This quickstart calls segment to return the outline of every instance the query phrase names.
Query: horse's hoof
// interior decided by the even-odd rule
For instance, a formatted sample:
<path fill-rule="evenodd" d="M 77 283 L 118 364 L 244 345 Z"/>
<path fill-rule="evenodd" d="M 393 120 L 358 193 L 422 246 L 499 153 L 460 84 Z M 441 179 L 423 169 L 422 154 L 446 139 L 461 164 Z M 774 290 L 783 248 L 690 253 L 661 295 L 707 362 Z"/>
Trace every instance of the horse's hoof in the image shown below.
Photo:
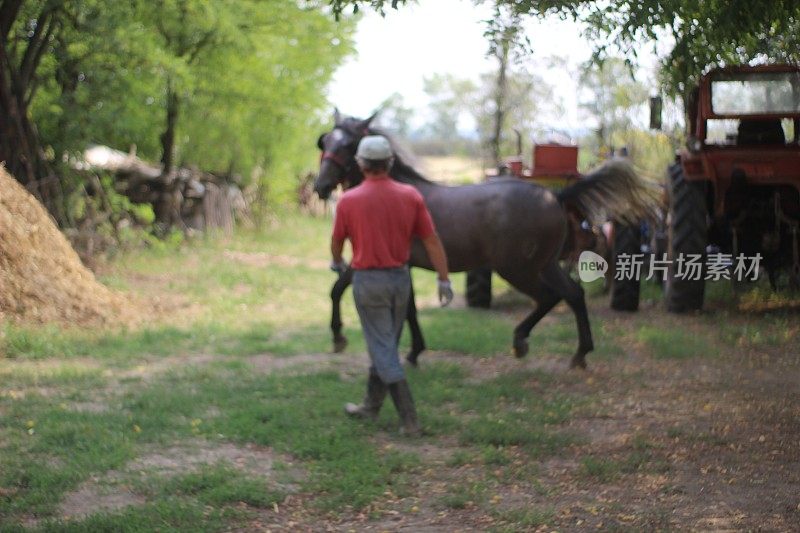
<path fill-rule="evenodd" d="M 513 347 L 513 353 L 516 358 L 522 358 L 526 356 L 528 352 L 529 346 L 527 341 L 523 339 L 519 340 L 515 340 Z"/>
<path fill-rule="evenodd" d="M 344 337 L 334 338 L 333 345 L 333 353 L 340 353 L 344 352 L 348 344 L 348 340 Z"/>
<path fill-rule="evenodd" d="M 587 364 L 585 360 L 585 357 L 581 356 L 576 356 L 572 358 L 570 365 L 570 369 L 581 368 L 579 369 L 586 370 L 587 368 Z"/>
<path fill-rule="evenodd" d="M 418 367 L 418 357 L 416 356 L 409 355 L 405 358 L 408 363 L 408 364 L 415 368 Z"/>

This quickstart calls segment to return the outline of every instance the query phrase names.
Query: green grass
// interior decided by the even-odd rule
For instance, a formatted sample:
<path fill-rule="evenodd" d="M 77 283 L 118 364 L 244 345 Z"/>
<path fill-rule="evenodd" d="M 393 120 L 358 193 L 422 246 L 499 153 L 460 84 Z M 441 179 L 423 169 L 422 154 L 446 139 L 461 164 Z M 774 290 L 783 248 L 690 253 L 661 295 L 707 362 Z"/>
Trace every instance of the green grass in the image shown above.
<path fill-rule="evenodd" d="M 622 468 L 619 462 L 609 459 L 589 456 L 581 458 L 580 465 L 580 473 L 585 477 L 592 478 L 602 483 L 607 483 L 616 480 L 621 473 Z"/>
<path fill-rule="evenodd" d="M 84 381 L 61 378 L 62 395 L 44 397 L 32 394 L 16 401 L 5 397 L 0 405 L 9 412 L 0 422 L 0 430 L 7 440 L 1 462 L 0 486 L 14 488 L 13 498 L 0 500 L 0 515 L 13 516 L 30 513 L 45 517 L 52 516 L 62 495 L 93 475 L 123 468 L 146 445 L 165 445 L 193 438 L 267 446 L 297 458 L 311 473 L 304 488 L 319 495 L 315 504 L 322 510 L 337 510 L 346 506 L 360 508 L 381 497 L 389 487 L 402 492 L 406 474 L 417 469 L 420 460 L 414 453 L 385 452 L 369 442 L 376 429 L 394 430 L 397 415 L 388 407 L 375 425 L 346 419 L 340 411 L 344 401 L 359 398 L 364 384 L 342 380 L 338 373 L 312 373 L 299 376 L 255 376 L 247 365 L 220 363 L 177 369 L 156 379 L 107 396 L 108 412 L 93 413 L 70 411 L 71 402 L 85 398 L 77 393 Z M 523 372 L 478 384 L 470 383 L 456 366 L 439 364 L 410 377 L 419 399 L 421 418 L 435 435 L 459 437 L 466 443 L 484 446 L 483 461 L 489 465 L 503 465 L 509 461 L 502 450 L 491 446 L 518 445 L 534 453 L 553 453 L 570 440 L 559 432 L 556 426 L 567 419 L 571 405 L 568 399 L 530 394 L 529 385 L 548 381 L 546 376 Z M 281 494 L 243 475 L 234 475 L 229 467 L 221 466 L 171 479 L 150 479 L 144 493 L 152 498 L 172 494 L 191 503 L 209 505 L 219 510 L 240 500 L 255 508 L 277 502 Z M 456 492 L 446 505 L 458 507 L 460 501 L 475 501 L 479 492 L 471 489 L 466 493 Z"/>
<path fill-rule="evenodd" d="M 483 481 L 471 481 L 451 486 L 447 494 L 441 497 L 439 503 L 444 507 L 451 509 L 463 509 L 482 504 L 486 497 L 487 486 Z"/>
<path fill-rule="evenodd" d="M 99 513 L 82 520 L 63 521 L 59 520 L 47 520 L 38 529 L 43 532 L 73 532 L 77 533 L 92 532 L 139 532 L 159 530 L 164 531 L 224 531 L 243 518 L 242 513 L 230 508 L 218 509 L 190 500 L 173 497 L 140 506 L 127 508 L 117 513 Z M 25 531 L 21 527 L 17 531 Z"/>
<path fill-rule="evenodd" d="M 164 480 L 153 496 L 159 499 L 176 495 L 193 498 L 203 504 L 218 507 L 230 504 L 243 503 L 251 507 L 260 508 L 271 508 L 273 504 L 281 502 L 285 495 L 267 485 L 264 481 L 244 475 L 238 470 L 228 465 L 219 464 L 207 467 L 198 472 L 188 473 Z"/>
<path fill-rule="evenodd" d="M 514 532 L 522 530 L 530 530 L 544 526 L 553 521 L 555 517 L 555 512 L 553 508 L 548 507 L 546 508 L 537 508 L 515 509 L 497 510 L 492 513 L 494 517 L 504 523 L 504 525 L 494 528 L 493 531 L 502 532 Z"/>
<path fill-rule="evenodd" d="M 507 451 L 500 446 L 488 446 L 483 449 L 482 457 L 484 464 L 489 465 L 500 466 L 509 464 L 512 460 Z"/>
<path fill-rule="evenodd" d="M 198 239 L 179 248 L 145 250 L 120 256 L 103 275 L 104 282 L 148 298 L 163 299 L 175 309 L 147 327 L 128 330 L 91 330 L 0 324 L 0 530 L 11 530 L 33 517 L 42 531 L 213 531 L 245 527 L 254 509 L 269 508 L 291 490 L 222 461 L 170 473 L 150 469 L 130 470 L 135 460 L 155 450 L 193 444 L 255 446 L 287 456 L 304 475 L 292 484 L 312 495 L 307 511 L 321 516 L 368 508 L 388 494 L 414 496 L 416 477 L 432 465 L 412 448 L 416 443 L 397 436 L 397 416 L 389 401 L 376 423 L 347 420 L 341 405 L 362 398 L 364 382 L 338 370 L 323 371 L 308 364 L 287 375 L 253 371 L 251 355 L 291 356 L 330 351 L 329 292 L 334 279 L 326 265 L 330 220 L 289 216 L 258 232 L 243 232 L 232 238 Z M 557 392 L 553 376 L 545 372 L 519 372 L 476 381 L 458 364 L 426 362 L 408 374 L 426 435 L 421 442 L 458 448 L 443 468 L 476 468 L 475 477 L 455 483 L 441 504 L 449 509 L 485 504 L 488 487 L 505 483 L 534 483 L 536 458 L 558 453 L 575 439 L 561 429 L 582 400 Z M 499 313 L 468 309 L 439 309 L 435 301 L 435 276 L 428 271 L 413 272 L 422 326 L 429 348 L 477 358 L 508 354 L 514 324 L 532 307 L 498 279 L 495 284 Z M 120 483 L 148 503 L 79 519 L 61 520 L 58 508 L 64 496 L 92 478 L 110 490 Z M 576 343 L 574 320 L 569 311 L 559 311 L 555 318 L 532 332 L 531 355 L 571 355 Z M 364 346 L 350 292 L 346 293 L 342 309 L 353 367 L 364 367 Z M 612 332 L 595 323 L 597 353 L 612 356 L 619 351 Z M 375 435 L 406 443 L 402 449 L 381 446 Z M 521 525 L 537 522 L 535 515 L 514 518 Z M 463 290 L 464 275 L 453 276 L 456 291 Z M 243 253 L 250 263 L 234 259 L 229 252 Z M 179 359 L 193 354 L 206 356 L 202 359 Z"/>
<path fill-rule="evenodd" d="M 704 334 L 689 330 L 676 327 L 660 327 L 645 325 L 640 326 L 636 334 L 636 339 L 648 347 L 654 357 L 662 359 L 685 359 L 695 357 L 713 357 L 718 355 L 718 349 Z"/>
<path fill-rule="evenodd" d="M 463 449 L 459 449 L 454 453 L 447 459 L 446 464 L 449 467 L 459 467 L 467 465 L 473 463 L 476 459 L 475 453 Z"/>
<path fill-rule="evenodd" d="M 501 353 L 508 353 L 510 348 L 514 321 L 486 310 L 462 309 L 426 309 L 419 313 L 420 322 L 427 345 L 437 350 L 457 352 L 481 357 L 487 357 Z M 410 345 L 406 331 L 402 344 L 406 346 Z"/>
<path fill-rule="evenodd" d="M 311 352 L 325 352 L 330 350 L 331 342 L 329 329 L 320 325 L 311 327 L 300 324 L 290 327 L 279 328 L 267 321 L 244 326 L 227 326 L 211 323 L 197 323 L 190 326 L 163 326 L 130 332 L 81 332 L 76 330 L 60 331 L 50 328 L 39 331 L 35 328 L 6 325 L 4 329 L 3 351 L 7 359 L 41 360 L 55 358 L 91 357 L 104 360 L 115 366 L 128 366 L 144 357 L 157 357 L 206 353 L 235 356 L 244 356 L 265 353 L 280 355 L 292 355 Z M 351 340 L 351 352 L 364 349 L 359 330 L 348 327 L 343 331 Z"/>

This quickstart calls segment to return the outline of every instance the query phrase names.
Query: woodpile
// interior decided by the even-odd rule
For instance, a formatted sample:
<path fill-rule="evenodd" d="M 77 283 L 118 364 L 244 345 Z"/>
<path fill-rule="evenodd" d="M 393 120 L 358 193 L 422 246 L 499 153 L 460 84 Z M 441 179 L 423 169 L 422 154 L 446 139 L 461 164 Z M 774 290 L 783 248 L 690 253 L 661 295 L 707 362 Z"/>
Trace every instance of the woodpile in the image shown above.
<path fill-rule="evenodd" d="M 81 170 L 111 172 L 114 176 L 115 189 L 135 203 L 144 203 L 152 205 L 156 216 L 156 222 L 165 227 L 175 227 L 186 230 L 205 231 L 211 229 L 219 229 L 227 233 L 233 230 L 235 220 L 247 217 L 247 205 L 241 190 L 230 176 L 221 176 L 190 168 L 179 168 L 166 175 L 162 174 L 161 167 L 150 164 L 131 154 L 112 149 L 105 146 L 94 146 L 84 151 L 83 160 L 76 166 Z"/>

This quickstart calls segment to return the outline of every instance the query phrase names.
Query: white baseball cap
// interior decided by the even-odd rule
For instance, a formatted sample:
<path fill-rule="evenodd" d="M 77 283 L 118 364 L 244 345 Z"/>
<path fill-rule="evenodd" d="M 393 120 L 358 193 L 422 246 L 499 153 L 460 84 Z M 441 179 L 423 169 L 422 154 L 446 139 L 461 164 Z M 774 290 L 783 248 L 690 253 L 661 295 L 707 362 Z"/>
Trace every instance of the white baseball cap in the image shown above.
<path fill-rule="evenodd" d="M 391 146 L 387 138 L 380 135 L 370 135 L 363 137 L 357 148 L 356 157 L 361 159 L 374 160 L 384 160 L 392 158 L 393 154 Z"/>

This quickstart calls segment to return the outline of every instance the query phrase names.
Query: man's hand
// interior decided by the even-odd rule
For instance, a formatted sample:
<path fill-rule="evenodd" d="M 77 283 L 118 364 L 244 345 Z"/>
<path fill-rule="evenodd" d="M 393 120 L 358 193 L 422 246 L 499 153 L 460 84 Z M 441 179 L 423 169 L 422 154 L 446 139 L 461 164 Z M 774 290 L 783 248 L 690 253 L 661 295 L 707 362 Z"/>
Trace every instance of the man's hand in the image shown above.
<path fill-rule="evenodd" d="M 343 259 L 339 261 L 332 261 L 330 265 L 330 269 L 334 272 L 341 276 L 346 272 L 349 266 Z"/>
<path fill-rule="evenodd" d="M 450 281 L 448 280 L 438 280 L 438 295 L 441 307 L 444 307 L 450 304 L 454 296 Z"/>

